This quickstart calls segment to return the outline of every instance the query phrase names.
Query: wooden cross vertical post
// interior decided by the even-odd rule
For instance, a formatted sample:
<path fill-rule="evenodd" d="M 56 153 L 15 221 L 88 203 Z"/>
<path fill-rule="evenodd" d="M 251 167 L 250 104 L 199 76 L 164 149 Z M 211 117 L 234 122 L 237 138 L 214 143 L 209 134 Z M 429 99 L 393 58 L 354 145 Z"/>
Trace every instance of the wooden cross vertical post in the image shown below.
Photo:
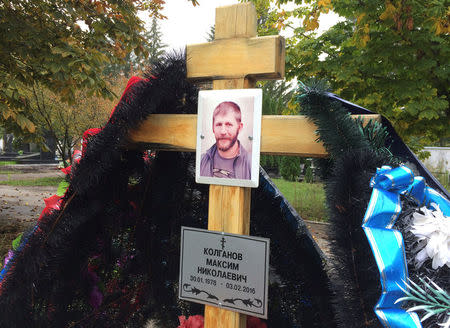
<path fill-rule="evenodd" d="M 282 78 L 284 74 L 284 41 L 280 36 L 261 38 L 257 38 L 256 10 L 250 2 L 216 9 L 215 32 L 215 41 L 208 44 L 193 45 L 187 47 L 187 64 L 188 78 L 213 78 L 213 89 L 239 89 L 255 87 L 256 79 Z M 209 194 L 208 229 L 238 234 L 248 235 L 250 226 L 250 215 L 251 189 L 246 187 L 210 185 Z M 206 305 L 205 310 L 205 328 L 246 328 L 246 315 Z"/>

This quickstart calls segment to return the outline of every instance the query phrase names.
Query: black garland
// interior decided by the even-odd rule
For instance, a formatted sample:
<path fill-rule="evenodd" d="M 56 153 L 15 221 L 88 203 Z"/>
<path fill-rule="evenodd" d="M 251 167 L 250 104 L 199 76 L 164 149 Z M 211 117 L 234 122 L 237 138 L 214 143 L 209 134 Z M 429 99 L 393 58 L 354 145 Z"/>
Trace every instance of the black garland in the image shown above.
<path fill-rule="evenodd" d="M 10 269 L 0 284 L 0 327 L 141 327 L 150 317 L 164 327 L 176 327 L 178 315 L 202 314 L 202 305 L 177 300 L 179 262 L 180 226 L 207 227 L 208 186 L 195 183 L 195 154 L 160 152 L 149 162 L 143 158 L 145 146 L 135 150 L 128 150 L 128 136 L 150 113 L 196 113 L 197 89 L 185 79 L 185 59 L 178 54 L 153 64 L 149 77 L 133 85 L 120 101 L 111 119 L 101 132 L 90 138 L 83 157 L 73 173 L 70 186 L 63 200 L 62 209 L 42 218 L 35 229 L 23 239 L 27 241 L 15 255 Z M 265 173 L 261 171 L 259 188 L 252 191 L 251 234 L 271 238 L 271 251 L 272 281 L 269 291 L 270 298 L 268 323 L 270 327 L 335 327 L 331 312 L 329 282 L 323 268 L 322 255 L 303 222 L 270 181 Z"/>
<path fill-rule="evenodd" d="M 369 181 L 379 167 L 386 164 L 395 166 L 399 163 L 385 146 L 386 133 L 380 125 L 374 123 L 364 128 L 360 122 L 354 121 L 341 103 L 330 97 L 325 84 L 319 81 L 312 81 L 309 86 L 301 85 L 297 99 L 303 112 L 317 125 L 318 140 L 322 141 L 331 158 L 319 161 L 320 170 L 325 179 L 325 188 L 331 229 L 333 254 L 329 262 L 328 270 L 334 295 L 332 303 L 339 326 L 348 328 L 377 327 L 381 326 L 373 310 L 381 292 L 377 267 L 361 226 L 362 221 L 371 193 Z"/>

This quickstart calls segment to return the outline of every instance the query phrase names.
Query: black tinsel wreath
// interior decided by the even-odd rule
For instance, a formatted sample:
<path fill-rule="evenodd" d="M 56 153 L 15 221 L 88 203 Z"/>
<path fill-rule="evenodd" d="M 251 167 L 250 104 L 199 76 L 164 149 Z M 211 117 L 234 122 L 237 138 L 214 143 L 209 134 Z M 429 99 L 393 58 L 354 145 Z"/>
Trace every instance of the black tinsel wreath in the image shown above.
<path fill-rule="evenodd" d="M 208 199 L 207 186 L 195 184 L 195 154 L 159 152 L 150 162 L 144 158 L 146 146 L 129 148 L 128 136 L 150 113 L 195 113 L 197 105 L 197 89 L 186 78 L 185 58 L 181 55 L 171 55 L 153 64 L 147 78 L 134 83 L 120 101 L 110 120 L 99 133 L 90 138 L 80 162 L 74 169 L 60 210 L 44 216 L 33 230 L 26 235 L 20 250 L 15 253 L 9 270 L 0 284 L 0 327 L 142 327 L 150 317 L 164 327 L 176 327 L 178 315 L 201 314 L 201 305 L 177 300 L 180 225 L 206 228 Z M 323 267 L 323 258 L 304 223 L 270 181 L 265 173 L 261 171 L 259 188 L 252 191 L 251 234 L 271 238 L 271 265 L 277 277 L 270 287 L 269 327 L 334 327 L 328 278 Z"/>

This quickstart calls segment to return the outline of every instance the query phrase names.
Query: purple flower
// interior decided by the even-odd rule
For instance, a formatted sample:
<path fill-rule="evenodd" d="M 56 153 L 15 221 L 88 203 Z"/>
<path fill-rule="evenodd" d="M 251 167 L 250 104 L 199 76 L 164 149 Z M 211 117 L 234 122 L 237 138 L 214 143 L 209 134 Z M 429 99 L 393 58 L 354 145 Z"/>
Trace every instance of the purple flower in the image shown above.
<path fill-rule="evenodd" d="M 5 256 L 4 262 L 4 266 L 6 266 L 8 262 L 12 259 L 14 252 L 11 250 L 9 250 L 6 257 Z"/>
<path fill-rule="evenodd" d="M 99 286 L 94 286 L 91 291 L 89 301 L 90 304 L 93 308 L 98 309 L 102 303 L 103 299 L 103 295 L 100 291 L 98 287 Z"/>

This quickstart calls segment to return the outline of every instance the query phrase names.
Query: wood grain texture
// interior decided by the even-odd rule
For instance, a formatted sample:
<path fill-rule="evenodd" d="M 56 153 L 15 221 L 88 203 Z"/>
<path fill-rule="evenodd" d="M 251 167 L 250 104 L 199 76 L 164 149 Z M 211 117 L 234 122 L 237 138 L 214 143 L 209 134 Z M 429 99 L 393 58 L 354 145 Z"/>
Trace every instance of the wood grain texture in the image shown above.
<path fill-rule="evenodd" d="M 284 39 L 278 36 L 256 38 L 256 9 L 250 2 L 216 9 L 215 34 L 215 42 L 204 44 L 187 46 L 187 77 L 193 79 L 213 79 L 213 89 L 238 89 L 254 87 L 256 79 L 276 79 L 284 77 Z M 248 235 L 250 224 L 250 203 L 251 195 L 250 188 L 227 186 L 210 185 L 208 223 L 208 229 L 213 230 Z M 246 328 L 246 315 L 212 306 L 205 306 L 205 328 Z M 185 141 L 194 141 L 194 149 L 196 141 L 196 126 L 190 119 L 189 124 L 191 135 L 178 121 L 173 132 L 181 131 Z M 178 140 L 179 135 L 173 137 Z"/>
<path fill-rule="evenodd" d="M 246 315 L 241 314 L 237 312 L 230 311 L 224 310 L 220 308 L 215 307 L 206 305 L 204 313 L 204 328 L 246 328 Z"/>
<path fill-rule="evenodd" d="M 249 235 L 250 192 L 251 189 L 242 187 L 215 185 L 210 185 L 208 221 L 208 229 L 216 231 L 225 231 L 231 233 Z"/>
<path fill-rule="evenodd" d="M 247 188 L 231 186 L 210 185 L 209 198 L 208 221 L 208 230 L 221 231 L 238 234 L 248 235 L 250 228 L 250 213 L 251 189 Z M 205 328 L 246 328 L 246 316 L 238 313 L 210 306 L 205 306 Z"/>
<path fill-rule="evenodd" d="M 326 157 L 327 154 L 322 144 L 316 141 L 317 137 L 315 134 L 316 126 L 312 123 L 304 116 L 281 116 L 263 115 L 262 120 L 261 143 L 261 154 L 288 155 L 314 157 Z M 197 115 L 177 114 L 170 115 L 160 114 L 150 115 L 141 125 L 138 129 L 132 132 L 130 136 L 131 142 L 151 144 L 149 149 L 158 149 L 178 151 L 195 151 L 196 143 Z M 353 118 L 362 117 L 365 123 L 374 120 L 380 121 L 380 115 L 354 115 Z M 232 83 L 225 80 L 222 84 Z M 223 81 L 217 81 L 219 87 Z"/>
<path fill-rule="evenodd" d="M 256 11 L 253 4 L 249 2 L 245 3 L 220 7 L 216 8 L 215 25 L 215 40 L 238 37 L 255 37 L 257 33 L 257 28 Z"/>
<path fill-rule="evenodd" d="M 285 42 L 283 37 L 279 36 L 265 36 L 263 37 L 224 39 L 202 44 L 191 45 L 187 46 L 187 77 L 193 79 L 225 79 L 249 77 L 259 80 L 266 79 L 280 79 L 284 77 L 284 48 Z"/>
<path fill-rule="evenodd" d="M 257 67 L 253 72 L 249 71 L 247 66 L 242 65 L 242 58 L 248 58 L 254 56 L 253 52 L 264 47 L 251 47 L 247 39 L 230 39 L 215 42 L 214 48 L 209 48 L 209 53 L 199 48 L 187 48 L 188 78 L 194 77 L 196 65 L 207 64 L 202 73 L 195 77 L 213 77 L 213 89 L 234 89 L 251 88 L 255 86 L 255 79 L 249 78 L 252 73 L 268 73 L 277 75 L 280 65 L 283 67 L 282 73 L 284 77 L 284 63 L 275 63 L 275 72 L 258 71 Z M 250 208 L 251 192 L 250 188 L 227 186 L 210 185 L 209 200 L 208 229 L 213 230 L 248 235 L 250 226 Z M 256 11 L 253 4 L 248 3 L 216 9 L 215 36 L 216 40 L 222 38 L 251 37 L 256 36 Z M 204 328 L 246 328 L 246 315 L 212 306 L 205 306 L 204 317 Z M 275 52 L 273 60 L 280 60 Z M 227 54 L 221 53 L 224 49 L 228 50 Z M 233 79 L 228 79 L 223 77 L 238 77 Z M 195 62 L 192 58 L 200 61 Z M 230 67 L 234 70 L 229 71 Z"/>
<path fill-rule="evenodd" d="M 172 146 L 173 150 L 180 149 L 184 149 L 187 151 L 194 151 L 196 142 L 197 115 L 193 114 L 155 114 L 153 115 L 149 115 L 147 119 L 141 123 L 138 129 L 131 132 L 130 136 L 131 142 L 142 143 L 151 143 Z"/>
<path fill-rule="evenodd" d="M 215 90 L 232 89 L 237 89 L 254 88 L 256 85 L 256 81 L 252 79 L 244 78 L 246 79 L 239 78 L 238 79 L 216 80 L 213 81 L 213 89 Z"/>

